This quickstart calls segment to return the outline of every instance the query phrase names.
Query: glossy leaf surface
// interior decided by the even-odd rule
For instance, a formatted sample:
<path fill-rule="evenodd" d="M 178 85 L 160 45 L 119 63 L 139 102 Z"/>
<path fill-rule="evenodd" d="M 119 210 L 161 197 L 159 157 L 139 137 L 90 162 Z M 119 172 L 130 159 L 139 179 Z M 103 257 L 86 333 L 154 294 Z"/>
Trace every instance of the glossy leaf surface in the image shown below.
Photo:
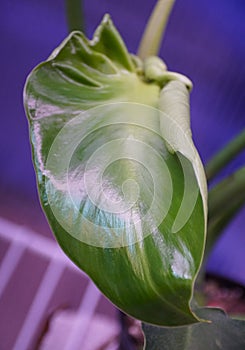
<path fill-rule="evenodd" d="M 189 123 L 189 93 L 181 76 L 172 74 L 166 78 L 165 69 L 147 70 L 155 74 L 144 75 L 144 64 L 138 59 L 130 55 L 109 17 L 105 17 L 90 42 L 81 32 L 73 32 L 53 53 L 46 62 L 42 63 L 33 70 L 27 80 L 24 95 L 26 112 L 29 120 L 31 140 L 41 202 L 51 227 L 62 249 L 75 263 L 91 277 L 99 288 L 111 301 L 125 312 L 143 321 L 160 325 L 179 325 L 199 322 L 189 307 L 194 281 L 202 260 L 206 227 L 206 185 L 202 165 L 192 141 Z"/>
<path fill-rule="evenodd" d="M 211 323 L 202 323 L 186 326 L 173 328 L 155 327 L 150 325 L 144 324 L 143 329 L 146 339 L 145 350 L 197 350 L 195 349 L 204 350 L 210 349 L 211 350 L 243 350 L 245 347 L 245 321 L 233 319 L 229 317 L 220 309 L 214 309 L 205 308 L 197 310 L 196 312 L 199 317 L 211 320 Z"/>

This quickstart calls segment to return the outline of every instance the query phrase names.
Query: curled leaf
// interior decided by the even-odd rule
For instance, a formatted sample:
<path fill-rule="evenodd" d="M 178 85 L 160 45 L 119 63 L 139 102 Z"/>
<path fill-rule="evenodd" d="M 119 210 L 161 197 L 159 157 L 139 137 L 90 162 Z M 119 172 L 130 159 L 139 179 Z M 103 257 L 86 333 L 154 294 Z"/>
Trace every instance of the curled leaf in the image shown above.
<path fill-rule="evenodd" d="M 138 58 L 130 55 L 107 14 L 90 42 L 81 32 L 73 32 L 53 53 L 46 62 L 42 63 L 33 70 L 27 80 L 24 93 L 25 108 L 29 120 L 31 140 L 41 202 L 51 227 L 62 249 L 77 265 L 89 275 L 104 294 L 123 311 L 145 322 L 165 326 L 189 324 L 199 321 L 189 307 L 195 279 L 202 260 L 206 228 L 206 187 L 202 165 L 192 141 L 189 123 L 189 112 L 188 91 L 183 80 L 158 82 L 157 74 L 149 81 Z"/>

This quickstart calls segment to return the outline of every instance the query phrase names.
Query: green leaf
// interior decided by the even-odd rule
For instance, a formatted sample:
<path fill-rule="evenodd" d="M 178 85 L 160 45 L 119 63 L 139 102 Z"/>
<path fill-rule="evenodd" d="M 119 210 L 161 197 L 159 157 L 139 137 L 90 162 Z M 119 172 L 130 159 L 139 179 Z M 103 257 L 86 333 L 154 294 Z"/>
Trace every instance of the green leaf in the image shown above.
<path fill-rule="evenodd" d="M 199 321 L 189 307 L 193 291 L 193 286 L 202 260 L 206 230 L 206 186 L 203 168 L 191 138 L 189 119 L 189 94 L 184 82 L 174 75 L 174 81 L 157 78 L 156 74 L 149 80 L 142 70 L 144 64 L 137 58 L 130 55 L 107 14 L 90 42 L 81 32 L 73 32 L 53 53 L 46 62 L 42 63 L 33 70 L 27 80 L 24 93 L 25 108 L 29 120 L 31 140 L 41 202 L 51 227 L 62 249 L 77 265 L 89 275 L 104 294 L 123 311 L 141 320 L 160 325 L 175 325 L 188 324 Z"/>
<path fill-rule="evenodd" d="M 206 350 L 208 349 L 213 350 L 223 349 L 221 350 L 241 350 L 245 349 L 245 321 L 233 319 L 229 317 L 220 309 L 203 308 L 196 311 L 197 315 L 201 318 L 210 319 L 211 323 L 201 323 L 187 326 L 170 328 L 158 327 L 152 326 L 147 324 L 143 324 L 143 329 L 146 341 L 145 350 Z"/>

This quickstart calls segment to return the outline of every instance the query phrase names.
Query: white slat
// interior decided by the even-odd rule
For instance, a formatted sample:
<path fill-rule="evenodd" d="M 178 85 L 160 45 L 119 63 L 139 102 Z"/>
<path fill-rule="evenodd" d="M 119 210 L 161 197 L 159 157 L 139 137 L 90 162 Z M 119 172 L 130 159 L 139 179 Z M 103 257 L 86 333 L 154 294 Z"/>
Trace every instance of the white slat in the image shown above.
<path fill-rule="evenodd" d="M 21 245 L 14 241 L 10 244 L 10 246 L 8 250 L 5 255 L 0 267 L 0 299 L 4 291 L 7 286 L 9 281 L 17 266 L 25 250 L 25 246 Z"/>
<path fill-rule="evenodd" d="M 49 302 L 61 277 L 64 270 L 64 265 L 57 260 L 53 259 L 49 264 L 32 303 L 25 319 L 14 346 L 12 350 L 23 350 L 30 349 L 32 342 L 37 330 L 40 323 L 44 315 Z"/>

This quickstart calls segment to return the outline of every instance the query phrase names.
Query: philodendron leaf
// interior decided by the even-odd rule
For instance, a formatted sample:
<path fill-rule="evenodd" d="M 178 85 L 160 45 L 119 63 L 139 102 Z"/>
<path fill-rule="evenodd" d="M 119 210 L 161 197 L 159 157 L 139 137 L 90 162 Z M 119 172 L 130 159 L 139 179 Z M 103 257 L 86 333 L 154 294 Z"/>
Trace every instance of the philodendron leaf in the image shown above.
<path fill-rule="evenodd" d="M 201 318 L 205 318 L 210 320 L 210 323 L 202 323 L 179 327 L 170 328 L 168 327 L 159 327 L 143 324 L 143 329 L 146 339 L 145 350 L 205 350 L 209 349 L 210 350 L 245 350 L 245 321 L 233 319 L 229 317 L 220 309 L 203 308 L 196 311 L 197 315 Z"/>
<path fill-rule="evenodd" d="M 127 313 L 141 320 L 158 325 L 179 325 L 199 322 L 188 306 L 192 295 L 194 282 L 202 260 L 206 227 L 206 187 L 203 168 L 192 141 L 189 123 L 188 80 L 177 74 L 169 74 L 164 63 L 155 69 L 147 64 L 147 74 L 144 74 L 144 64 L 136 57 L 130 55 L 107 14 L 90 42 L 81 32 L 73 32 L 54 52 L 47 61 L 42 63 L 33 70 L 27 80 L 24 95 L 26 113 L 29 119 L 30 134 L 41 202 L 51 227 L 61 247 L 74 262 L 91 277 L 103 293 L 116 305 Z"/>

